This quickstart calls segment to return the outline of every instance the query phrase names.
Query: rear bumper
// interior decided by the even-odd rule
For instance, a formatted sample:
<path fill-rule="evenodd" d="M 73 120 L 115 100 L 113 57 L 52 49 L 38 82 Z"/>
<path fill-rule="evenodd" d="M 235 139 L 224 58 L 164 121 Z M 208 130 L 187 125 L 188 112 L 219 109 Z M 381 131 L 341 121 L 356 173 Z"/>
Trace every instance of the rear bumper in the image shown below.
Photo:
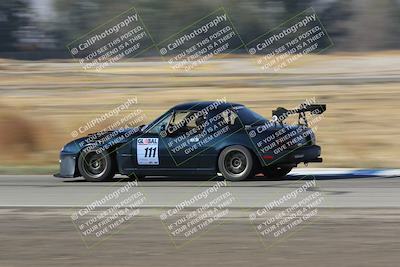
<path fill-rule="evenodd" d="M 283 164 L 293 164 L 304 163 L 317 162 L 321 162 L 324 160 L 320 158 L 321 152 L 321 147 L 317 145 L 310 145 L 312 146 L 307 146 L 288 151 L 284 151 L 277 155 L 267 155 L 263 156 L 264 161 L 266 166 L 270 165 Z"/>
<path fill-rule="evenodd" d="M 312 146 L 303 147 L 295 150 L 290 153 L 284 157 L 284 160 L 286 160 L 290 162 L 294 162 L 298 163 L 302 162 L 306 163 L 313 162 L 322 162 L 322 158 L 318 158 L 321 154 L 321 150 L 320 146 L 314 145 L 310 145 Z"/>

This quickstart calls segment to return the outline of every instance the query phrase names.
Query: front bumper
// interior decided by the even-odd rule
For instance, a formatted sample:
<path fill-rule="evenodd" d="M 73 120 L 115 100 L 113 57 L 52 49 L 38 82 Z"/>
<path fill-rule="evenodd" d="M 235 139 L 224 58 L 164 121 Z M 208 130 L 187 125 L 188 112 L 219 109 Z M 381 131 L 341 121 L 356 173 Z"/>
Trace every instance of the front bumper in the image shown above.
<path fill-rule="evenodd" d="M 59 178 L 72 178 L 80 176 L 79 175 L 79 171 L 78 173 L 76 163 L 77 155 L 73 154 L 62 152 L 60 154 L 60 161 L 59 159 L 60 165 L 60 172 L 52 176 Z"/>

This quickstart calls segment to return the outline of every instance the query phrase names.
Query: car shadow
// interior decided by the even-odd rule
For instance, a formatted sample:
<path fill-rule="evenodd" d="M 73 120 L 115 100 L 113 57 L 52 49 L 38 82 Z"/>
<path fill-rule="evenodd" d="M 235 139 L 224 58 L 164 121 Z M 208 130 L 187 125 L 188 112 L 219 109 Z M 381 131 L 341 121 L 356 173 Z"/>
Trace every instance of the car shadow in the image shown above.
<path fill-rule="evenodd" d="M 352 179 L 370 179 L 383 178 L 387 179 L 392 178 L 399 178 L 399 176 L 366 175 L 354 174 L 321 174 L 317 175 L 295 174 L 290 174 L 282 178 L 270 178 L 262 175 L 258 175 L 239 182 L 240 183 L 252 182 L 267 181 L 286 181 L 309 180 L 329 180 Z M 188 182 L 192 181 L 195 182 L 218 181 L 222 181 L 225 179 L 221 176 L 216 176 L 211 178 L 203 176 L 202 177 L 170 176 L 147 176 L 144 178 L 138 179 L 139 182 L 179 182 L 183 181 Z M 135 179 L 124 176 L 118 176 L 113 179 L 109 181 L 105 181 L 101 183 L 127 182 L 131 181 L 135 181 Z M 63 183 L 89 183 L 81 177 L 80 178 L 64 180 Z"/>

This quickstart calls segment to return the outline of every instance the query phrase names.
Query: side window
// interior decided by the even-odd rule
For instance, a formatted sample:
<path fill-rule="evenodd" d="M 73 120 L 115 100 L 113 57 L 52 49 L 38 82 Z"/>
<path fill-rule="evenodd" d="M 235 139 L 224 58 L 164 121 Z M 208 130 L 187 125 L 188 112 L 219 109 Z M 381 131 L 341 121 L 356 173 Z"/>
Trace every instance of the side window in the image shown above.
<path fill-rule="evenodd" d="M 161 132 L 161 128 L 164 124 L 165 128 L 169 123 L 171 119 L 172 115 L 172 113 L 170 113 L 168 114 L 157 122 L 152 128 L 147 131 L 149 133 L 158 134 Z"/>
<path fill-rule="evenodd" d="M 199 122 L 200 122 L 199 118 L 196 115 L 197 111 L 176 111 L 173 116 L 168 127 L 170 133 L 184 133 L 189 131 L 197 127 Z"/>
<path fill-rule="evenodd" d="M 190 116 L 191 112 L 189 111 L 176 111 L 170 123 L 171 126 L 174 126 L 178 128 L 182 126 L 184 126 L 188 124 L 188 120 L 190 120 Z"/>
<path fill-rule="evenodd" d="M 226 109 L 226 110 L 222 112 L 222 120 L 223 120 L 225 124 L 230 125 L 239 125 L 240 123 L 238 117 L 238 116 L 234 111 L 230 109 Z"/>

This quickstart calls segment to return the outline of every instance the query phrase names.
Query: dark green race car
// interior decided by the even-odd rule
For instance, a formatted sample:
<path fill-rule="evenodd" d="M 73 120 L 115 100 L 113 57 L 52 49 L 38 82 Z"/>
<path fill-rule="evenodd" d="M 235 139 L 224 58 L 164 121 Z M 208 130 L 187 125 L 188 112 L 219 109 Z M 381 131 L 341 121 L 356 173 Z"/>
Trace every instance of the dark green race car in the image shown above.
<path fill-rule="evenodd" d="M 55 177 L 70 178 L 82 176 L 89 181 L 104 181 L 113 178 L 116 173 L 141 178 L 147 176 L 212 176 L 220 173 L 229 181 L 240 181 L 259 173 L 264 173 L 267 177 L 276 178 L 283 177 L 300 163 L 322 162 L 320 147 L 317 145 L 314 133 L 308 124 L 306 113 L 319 117 L 326 109 L 325 105 L 313 104 L 303 105 L 293 110 L 279 108 L 273 112 L 273 118 L 269 120 L 240 104 L 218 101 L 210 102 L 180 103 L 149 124 L 134 128 L 118 129 L 113 131 L 94 133 L 70 142 L 64 146 L 60 154 L 60 172 Z M 284 122 L 289 115 L 298 114 L 298 123 L 292 126 Z"/>

